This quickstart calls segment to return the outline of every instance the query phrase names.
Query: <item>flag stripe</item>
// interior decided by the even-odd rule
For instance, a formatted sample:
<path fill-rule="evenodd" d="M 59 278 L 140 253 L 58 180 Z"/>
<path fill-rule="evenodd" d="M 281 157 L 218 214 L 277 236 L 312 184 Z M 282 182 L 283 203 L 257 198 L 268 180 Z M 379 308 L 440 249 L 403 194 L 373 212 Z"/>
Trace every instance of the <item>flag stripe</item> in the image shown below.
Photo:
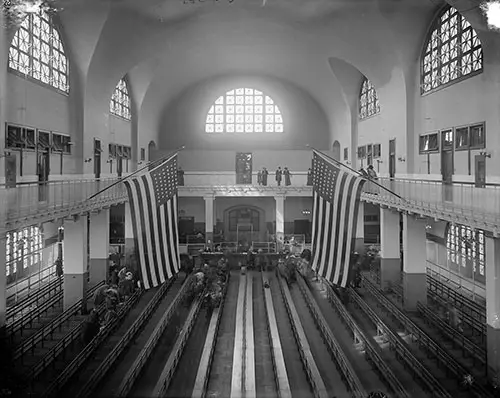
<path fill-rule="evenodd" d="M 137 214 L 141 214 L 134 210 L 138 205 L 137 201 L 138 201 L 137 197 L 129 181 L 125 181 L 125 185 L 128 193 L 130 210 L 134 235 L 135 250 L 137 253 L 140 266 L 140 275 L 144 285 L 145 289 L 149 289 L 149 283 L 146 288 L 146 283 L 144 283 L 145 276 L 147 273 L 145 266 L 144 251 L 141 249 L 143 244 L 142 236 L 142 232 L 140 230 L 140 224 L 137 219 Z"/>
<path fill-rule="evenodd" d="M 311 265 L 313 270 L 333 283 L 345 287 L 349 281 L 350 261 L 352 251 L 354 244 L 361 193 L 365 180 L 352 173 L 340 169 L 333 160 L 314 150 L 313 155 L 313 211 L 312 248 L 313 252 Z"/>
<path fill-rule="evenodd" d="M 179 268 L 179 257 L 177 219 L 177 163 L 176 154 L 174 156 L 140 176 L 124 181 L 130 201 L 132 220 L 141 276 L 145 289 L 158 286 L 178 272 Z"/>

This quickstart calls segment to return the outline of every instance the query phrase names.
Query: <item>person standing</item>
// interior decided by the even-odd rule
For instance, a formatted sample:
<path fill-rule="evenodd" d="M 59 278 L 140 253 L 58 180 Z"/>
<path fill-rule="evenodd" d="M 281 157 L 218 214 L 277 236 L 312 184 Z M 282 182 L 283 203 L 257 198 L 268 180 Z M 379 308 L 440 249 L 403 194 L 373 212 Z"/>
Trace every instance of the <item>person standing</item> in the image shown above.
<path fill-rule="evenodd" d="M 269 173 L 266 167 L 263 167 L 261 175 L 262 180 L 262 184 L 263 186 L 267 186 L 267 182 Z"/>
<path fill-rule="evenodd" d="M 180 167 L 179 167 L 177 172 L 178 178 L 178 186 L 184 186 L 184 170 Z"/>
<path fill-rule="evenodd" d="M 313 179 L 312 172 L 311 168 L 309 168 L 307 174 L 307 181 L 306 185 L 308 186 L 312 186 L 313 184 Z"/>
<path fill-rule="evenodd" d="M 276 169 L 275 177 L 277 184 L 277 186 L 281 186 L 282 176 L 283 173 L 281 167 L 278 167 L 277 171 Z"/>
<path fill-rule="evenodd" d="M 257 174 L 257 181 L 259 186 L 263 185 L 262 184 L 262 171 L 259 170 Z"/>
<path fill-rule="evenodd" d="M 291 174 L 288 168 L 289 167 L 284 167 L 283 175 L 284 175 L 285 182 L 285 186 L 290 186 L 291 184 Z"/>

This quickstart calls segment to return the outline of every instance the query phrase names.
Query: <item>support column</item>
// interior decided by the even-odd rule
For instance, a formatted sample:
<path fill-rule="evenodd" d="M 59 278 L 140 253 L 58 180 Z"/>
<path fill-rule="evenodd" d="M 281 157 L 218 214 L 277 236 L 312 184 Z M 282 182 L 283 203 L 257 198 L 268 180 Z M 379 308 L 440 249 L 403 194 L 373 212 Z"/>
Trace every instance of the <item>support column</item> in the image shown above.
<path fill-rule="evenodd" d="M 485 256 L 486 298 L 487 334 L 487 352 L 488 378 L 497 385 L 500 383 L 500 238 L 485 237 Z"/>
<path fill-rule="evenodd" d="M 380 236 L 381 240 L 380 263 L 380 277 L 381 289 L 385 289 L 392 285 L 398 285 L 400 282 L 401 273 L 400 266 L 400 218 L 399 213 L 386 209 L 380 208 Z"/>
<path fill-rule="evenodd" d="M 418 219 L 413 216 L 403 214 L 403 256 L 404 260 L 403 269 L 403 279 L 404 309 L 410 311 L 416 311 L 417 301 L 426 306 L 427 302 L 427 287 L 426 282 L 427 274 L 426 270 L 427 266 L 426 243 L 426 223 L 425 219 Z"/>
<path fill-rule="evenodd" d="M 276 204 L 276 238 L 277 250 L 280 251 L 284 242 L 284 233 L 285 213 L 284 215 L 285 208 L 284 203 L 285 199 L 285 195 L 279 195 L 274 197 Z"/>
<path fill-rule="evenodd" d="M 365 250 L 364 231 L 364 207 L 365 203 L 361 202 L 358 208 L 358 215 L 356 231 L 355 242 L 355 251 L 359 253 L 360 255 L 364 254 Z"/>
<path fill-rule="evenodd" d="M 125 260 L 135 256 L 135 244 L 133 228 L 132 219 L 131 213 L 130 202 L 125 202 L 125 238 L 124 236 L 125 242 Z"/>
<path fill-rule="evenodd" d="M 0 270 L 1 268 L 0 277 L 0 329 L 5 326 L 6 316 L 6 307 L 7 309 L 6 300 L 6 237 L 3 233 L 0 237 Z M 2 337 L 2 334 L 0 334 L 0 341 Z"/>
<path fill-rule="evenodd" d="M 107 281 L 108 277 L 108 269 L 109 247 L 110 238 L 109 234 L 110 228 L 110 208 L 106 209 L 102 209 L 95 213 L 91 213 L 90 220 L 90 282 L 89 280 L 90 285 L 95 285 L 102 281 Z"/>
<path fill-rule="evenodd" d="M 88 282 L 88 271 L 87 222 L 87 216 L 79 216 L 72 220 L 65 220 L 64 225 L 64 244 L 63 257 L 64 279 L 64 310 L 70 307 L 83 298 L 86 298 L 86 294 Z M 86 300 L 83 300 L 83 312 L 86 312 Z"/>
<path fill-rule="evenodd" d="M 214 196 L 204 196 L 205 206 L 205 242 L 206 246 L 211 248 L 213 245 L 213 237 L 214 215 Z"/>

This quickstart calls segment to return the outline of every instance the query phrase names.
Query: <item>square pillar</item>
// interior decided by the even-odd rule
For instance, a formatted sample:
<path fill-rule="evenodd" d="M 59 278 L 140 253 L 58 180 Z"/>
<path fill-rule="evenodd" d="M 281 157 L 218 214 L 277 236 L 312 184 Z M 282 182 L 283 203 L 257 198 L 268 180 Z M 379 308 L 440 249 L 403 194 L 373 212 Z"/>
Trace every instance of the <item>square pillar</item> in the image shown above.
<path fill-rule="evenodd" d="M 274 197 L 276 204 L 276 213 L 275 217 L 276 225 L 276 238 L 277 250 L 280 251 L 284 242 L 284 234 L 285 212 L 284 214 L 285 208 L 284 203 L 285 199 L 285 195 L 279 195 Z"/>
<path fill-rule="evenodd" d="M 0 265 L 2 272 L 0 272 L 0 328 L 5 327 L 6 315 L 6 307 L 7 309 L 6 300 L 6 237 L 4 234 L 0 236 Z"/>
<path fill-rule="evenodd" d="M 427 265 L 426 223 L 425 219 L 418 219 L 405 213 L 403 216 L 403 254 L 404 258 L 403 271 L 403 289 L 404 299 L 403 301 L 405 310 L 412 311 L 416 311 L 417 302 L 427 305 L 427 288 L 426 283 L 427 273 L 426 271 Z"/>
<path fill-rule="evenodd" d="M 364 254 L 365 250 L 364 231 L 364 207 L 365 203 L 361 202 L 359 205 L 358 210 L 358 214 L 356 230 L 355 241 L 355 251 L 359 253 L 360 255 Z"/>
<path fill-rule="evenodd" d="M 86 294 L 88 282 L 88 256 L 87 237 L 88 233 L 87 216 L 79 216 L 71 220 L 65 220 L 64 225 L 64 244 L 63 257 L 64 279 L 64 299 L 63 304 L 65 310 L 83 298 L 86 298 Z M 83 311 L 86 312 L 86 304 L 84 299 Z"/>
<path fill-rule="evenodd" d="M 488 378 L 496 384 L 500 383 L 500 238 L 496 238 L 485 236 L 485 259 L 486 299 L 487 335 L 487 352 Z"/>
<path fill-rule="evenodd" d="M 132 220 L 130 202 L 126 201 L 125 204 L 125 232 L 124 236 L 125 244 L 125 250 L 124 254 L 126 260 L 131 256 L 135 256 L 135 243 L 133 227 Z"/>
<path fill-rule="evenodd" d="M 392 285 L 399 285 L 401 276 L 400 263 L 400 217 L 399 213 L 386 209 L 380 208 L 380 236 L 381 240 L 380 263 L 380 277 L 381 289 L 385 289 Z"/>
<path fill-rule="evenodd" d="M 212 247 L 213 243 L 213 238 L 214 216 L 214 196 L 204 196 L 205 206 L 205 243 L 208 247 Z"/>
<path fill-rule="evenodd" d="M 110 232 L 110 210 L 109 209 L 102 209 L 95 213 L 91 213 L 90 218 L 90 279 L 89 281 L 90 285 L 95 285 L 102 281 L 107 281 L 108 277 L 108 267 Z"/>

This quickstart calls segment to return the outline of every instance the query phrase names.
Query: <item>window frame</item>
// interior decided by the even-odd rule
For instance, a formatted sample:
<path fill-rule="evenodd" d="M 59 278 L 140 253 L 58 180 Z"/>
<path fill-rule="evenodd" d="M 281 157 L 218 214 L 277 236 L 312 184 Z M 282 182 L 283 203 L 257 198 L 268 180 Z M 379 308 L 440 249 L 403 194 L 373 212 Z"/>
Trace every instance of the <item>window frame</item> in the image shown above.
<path fill-rule="evenodd" d="M 28 29 L 24 28 L 21 24 L 15 31 L 9 44 L 7 60 L 7 71 L 21 78 L 40 85 L 55 91 L 62 95 L 69 96 L 70 90 L 71 73 L 70 60 L 66 49 L 66 45 L 60 24 L 55 17 L 42 10 L 37 14 L 38 18 L 45 20 L 48 24 L 50 28 L 49 39 L 49 43 L 41 38 L 41 33 L 37 40 L 49 45 L 49 54 L 47 55 L 48 61 L 44 63 L 42 53 L 37 61 L 46 66 L 48 66 L 49 82 L 44 82 L 43 80 L 33 76 L 33 62 L 35 59 L 32 49 L 35 36 L 33 29 L 29 29 L 32 25 L 32 22 L 35 14 L 31 13 L 24 18 L 29 18 L 28 23 Z M 29 67 L 28 72 L 23 72 L 11 66 L 11 50 L 13 43 L 21 29 L 28 32 L 28 40 L 29 46 L 28 53 L 19 48 L 19 46 L 15 47 L 16 51 L 20 52 L 28 57 Z M 52 62 L 54 51 L 58 52 L 64 60 L 66 71 L 62 73 L 60 69 L 55 69 Z M 59 74 L 64 73 L 66 79 L 65 90 L 50 83 L 54 78 L 54 70 Z M 53 45 L 53 31 L 57 32 L 58 40 L 58 44 L 59 48 Z M 12 62 L 17 63 L 17 60 Z"/>
<path fill-rule="evenodd" d="M 471 150 L 485 149 L 486 147 L 486 125 L 485 121 L 480 123 L 469 124 L 469 145 Z M 483 131 L 483 140 L 482 144 L 477 145 L 473 145 L 472 142 L 472 129 L 481 126 Z"/>
<path fill-rule="evenodd" d="M 440 136 L 440 131 L 435 131 L 433 132 L 423 133 L 418 136 L 419 140 L 418 142 L 419 154 L 438 153 L 439 153 L 441 149 Z M 435 134 L 437 143 L 437 148 L 433 149 L 427 149 L 429 150 L 422 149 L 421 141 L 423 137 L 431 136 Z"/>
<path fill-rule="evenodd" d="M 366 145 L 361 145 L 363 146 L 358 146 L 357 155 L 358 155 L 358 159 L 366 159 Z"/>
<path fill-rule="evenodd" d="M 126 121 L 130 122 L 132 118 L 132 98 L 128 80 L 126 76 L 125 76 L 120 79 L 112 93 L 110 100 L 109 107 L 109 111 L 110 115 L 117 117 Z M 120 94 L 126 97 L 128 101 L 128 105 L 124 105 L 124 101 L 119 102 Z M 120 88 L 120 83 L 124 83 L 124 89 Z M 128 115 L 122 115 L 125 110 L 128 112 Z M 117 108 L 120 109 L 120 113 L 116 111 Z M 115 98 L 118 97 L 118 99 Z"/>
<path fill-rule="evenodd" d="M 381 111 L 380 100 L 376 88 L 365 75 L 361 83 L 358 98 L 358 116 L 359 120 L 365 120 L 371 117 L 378 115 Z M 366 101 L 364 105 L 362 102 L 362 97 L 366 94 Z M 373 105 L 373 110 L 370 114 L 370 106 Z M 374 101 L 370 101 L 370 93 L 372 93 L 371 97 Z M 366 92 L 365 89 L 365 83 L 366 85 Z M 364 110 L 365 114 L 362 114 Z"/>
<path fill-rule="evenodd" d="M 471 49 L 468 53 L 471 57 L 471 72 L 464 75 L 461 71 L 461 67 L 463 59 L 462 44 L 462 19 L 469 23 L 467 19 L 460 12 L 450 5 L 445 5 L 438 12 L 430 25 L 421 49 L 419 62 L 420 70 L 420 88 L 421 96 L 427 95 L 482 73 L 484 69 L 484 54 L 481 40 L 478 35 L 476 30 L 470 25 L 471 32 L 475 32 L 476 36 L 479 41 L 479 48 L 471 45 Z M 430 70 L 427 74 L 425 71 L 425 60 L 427 55 L 432 53 L 427 51 L 432 39 L 433 33 L 441 27 L 441 20 L 444 14 L 452 8 L 456 10 L 458 15 L 457 30 L 457 57 L 452 60 L 450 55 L 450 61 L 444 64 L 450 66 L 455 59 L 459 65 L 456 73 L 460 75 L 457 78 L 448 80 L 446 83 L 439 83 L 436 87 L 432 87 L 432 77 L 430 83 L 431 87 L 426 91 L 425 77 L 428 75 L 432 76 L 433 70 L 433 60 L 431 56 L 430 61 Z M 481 68 L 474 70 L 472 55 L 477 48 L 480 49 Z M 440 56 L 438 56 L 437 64 L 439 64 L 439 73 L 437 79 L 441 79 L 442 68 L 443 62 Z M 439 55 L 441 54 L 442 44 L 440 43 L 437 51 Z"/>
<path fill-rule="evenodd" d="M 374 159 L 379 158 L 381 158 L 381 144 L 379 143 L 377 144 L 373 144 L 373 157 Z"/>
<path fill-rule="evenodd" d="M 350 160 L 349 159 L 349 149 L 350 148 L 346 147 L 344 149 L 344 161 Z"/>
<path fill-rule="evenodd" d="M 281 108 L 274 99 L 263 90 L 251 87 L 244 87 L 240 86 L 235 88 L 227 90 L 224 94 L 218 96 L 211 104 L 206 112 L 204 128 L 205 134 L 214 135 L 234 135 L 238 136 L 248 134 L 285 134 L 285 128 L 284 116 Z M 255 122 L 255 116 L 261 116 L 262 122 Z M 267 121 L 266 117 L 272 115 L 273 119 L 272 123 Z M 256 112 L 255 107 L 262 106 L 262 112 Z M 261 125 L 262 131 L 256 131 L 256 125 Z M 268 106 L 273 106 L 273 112 L 268 111 Z M 237 119 L 240 115 L 244 118 L 238 123 Z M 252 131 L 247 131 L 248 125 L 252 125 Z M 256 103 L 256 98 L 261 99 L 262 103 Z M 242 97 L 242 103 L 238 103 L 238 97 Z M 268 131 L 268 125 L 272 125 L 272 131 Z M 247 113 L 247 108 L 252 107 L 252 111 Z M 228 126 L 232 126 L 233 131 L 228 131 Z M 218 126 L 222 126 L 222 130 L 217 132 Z M 241 112 L 237 112 L 237 107 L 241 107 Z M 275 121 L 278 116 L 282 121 Z M 277 131 L 277 126 L 281 126 L 279 131 Z M 242 131 L 237 130 L 242 126 Z M 241 89 L 242 93 L 238 93 Z M 222 120 L 218 117 L 222 116 Z"/>
<path fill-rule="evenodd" d="M 53 131 L 51 131 L 51 151 L 54 152 L 69 155 L 71 154 L 71 136 L 67 134 L 62 133 Z M 60 137 L 60 141 L 61 142 L 56 142 L 59 141 L 59 136 Z M 57 140 L 54 139 L 57 138 Z"/>

